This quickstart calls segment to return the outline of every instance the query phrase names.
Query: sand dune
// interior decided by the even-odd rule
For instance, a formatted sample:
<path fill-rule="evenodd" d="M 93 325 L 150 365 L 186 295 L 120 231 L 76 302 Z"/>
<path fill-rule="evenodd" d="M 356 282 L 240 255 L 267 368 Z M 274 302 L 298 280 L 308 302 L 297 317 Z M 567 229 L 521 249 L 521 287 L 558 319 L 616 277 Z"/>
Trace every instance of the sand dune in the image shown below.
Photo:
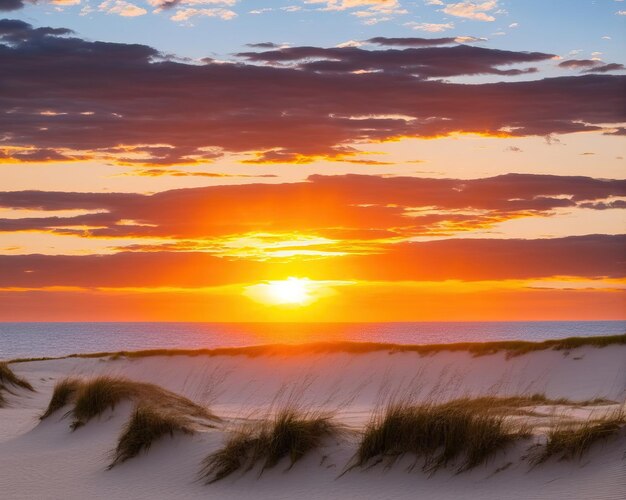
<path fill-rule="evenodd" d="M 626 398 L 626 345 L 613 345 L 602 348 L 587 346 L 564 351 L 543 350 L 509 358 L 503 352 L 476 357 L 467 352 L 440 352 L 425 356 L 415 352 L 320 353 L 249 356 L 245 355 L 153 356 L 134 358 L 70 358 L 10 364 L 14 372 L 30 381 L 37 392 L 17 389 L 6 395 L 8 406 L 0 410 L 0 481 L 3 499 L 153 498 L 435 498 L 539 499 L 552 498 L 619 499 L 626 492 L 625 435 L 595 446 L 579 461 L 551 461 L 532 468 L 528 460 L 528 448 L 541 440 L 541 429 L 550 426 L 558 415 L 574 419 L 597 417 L 624 406 Z M 418 470 L 407 472 L 413 458 L 405 457 L 388 470 L 379 465 L 365 470 L 356 468 L 339 477 L 355 453 L 360 433 L 378 403 L 391 395 L 412 393 L 416 401 L 435 398 L 439 403 L 461 397 L 544 394 L 547 398 L 571 400 L 525 408 L 536 435 L 515 445 L 485 465 L 460 474 L 446 468 L 430 476 Z M 85 378 L 107 374 L 155 384 L 204 405 L 224 420 L 213 428 L 205 428 L 193 435 L 168 436 L 156 442 L 148 452 L 106 471 L 117 439 L 133 408 L 127 400 L 72 433 L 65 409 L 40 422 L 56 382 L 68 376 Z M 287 462 L 258 476 L 258 471 L 233 475 L 209 486 L 197 479 L 201 460 L 221 446 L 230 431 L 240 423 L 263 417 L 274 406 L 296 395 L 302 405 L 336 412 L 335 419 L 349 429 L 339 437 L 329 439 L 286 472 Z"/>

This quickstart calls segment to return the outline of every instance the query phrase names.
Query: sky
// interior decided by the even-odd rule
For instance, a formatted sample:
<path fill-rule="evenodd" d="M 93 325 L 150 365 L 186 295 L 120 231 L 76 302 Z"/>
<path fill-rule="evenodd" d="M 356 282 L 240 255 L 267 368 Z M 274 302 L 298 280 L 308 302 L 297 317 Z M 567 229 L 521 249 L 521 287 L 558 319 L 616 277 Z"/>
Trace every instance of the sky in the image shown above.
<path fill-rule="evenodd" d="M 444 321 L 626 319 L 626 136 L 625 2 L 616 0 L 493 0 L 479 1 L 419 0 L 0 0 L 0 321 Z"/>

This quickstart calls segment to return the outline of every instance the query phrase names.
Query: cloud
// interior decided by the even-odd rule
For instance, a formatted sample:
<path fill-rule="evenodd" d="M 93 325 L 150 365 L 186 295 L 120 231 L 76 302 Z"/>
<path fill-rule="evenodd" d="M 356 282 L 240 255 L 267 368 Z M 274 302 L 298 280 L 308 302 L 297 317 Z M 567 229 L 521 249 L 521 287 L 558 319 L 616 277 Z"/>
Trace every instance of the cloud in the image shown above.
<path fill-rule="evenodd" d="M 489 1 L 477 2 L 465 1 L 446 5 L 442 10 L 445 13 L 453 16 L 465 18 L 473 20 L 490 22 L 496 20 L 493 16 L 486 13 L 498 8 L 498 0 L 487 0 Z"/>
<path fill-rule="evenodd" d="M 559 176 L 523 174 L 510 174 L 489 178 L 468 180 L 352 175 L 338 176 L 313 175 L 305 182 L 278 184 L 254 184 L 173 190 L 150 195 L 113 193 L 75 193 L 28 191 L 0 193 L 0 208 L 50 211 L 50 217 L 0 220 L 0 231 L 39 230 L 62 234 L 83 234 L 82 226 L 94 226 L 87 237 L 165 237 L 171 240 L 225 237 L 253 232 L 285 233 L 302 231 L 304 227 L 314 236 L 349 241 L 358 232 L 357 239 L 377 245 L 384 238 L 408 238 L 427 235 L 440 236 L 486 228 L 503 221 L 521 217 L 550 216 L 550 211 L 560 208 L 574 208 L 583 203 L 611 202 L 613 197 L 626 197 L 626 181 Z M 59 218 L 54 212 L 60 210 L 95 210 L 99 213 Z M 121 224 L 127 220 L 137 221 L 133 224 Z"/>
<path fill-rule="evenodd" d="M 304 4 L 323 5 L 319 10 L 326 11 L 351 11 L 351 14 L 362 19 L 364 24 L 371 25 L 390 20 L 394 17 L 399 15 L 408 14 L 407 10 L 403 8 L 398 0 L 305 0 Z"/>
<path fill-rule="evenodd" d="M 23 0 L 0 0 L 0 12 L 7 12 L 22 9 L 25 5 Z"/>
<path fill-rule="evenodd" d="M 275 178 L 279 176 L 272 174 L 260 174 L 256 175 L 238 174 L 231 174 L 200 171 L 185 171 L 167 168 L 154 168 L 150 169 L 141 169 L 132 171 L 125 175 L 133 175 L 151 177 L 161 177 L 165 176 L 180 177 L 195 177 L 218 178 Z"/>
<path fill-rule="evenodd" d="M 336 47 L 340 48 L 347 47 L 360 47 L 364 45 L 364 42 L 353 40 L 348 40 L 348 41 L 337 44 Z"/>
<path fill-rule="evenodd" d="M 218 8 L 199 9 L 193 8 L 182 8 L 177 10 L 175 14 L 170 17 L 171 20 L 179 22 L 183 22 L 188 21 L 192 18 L 197 17 L 216 17 L 225 20 L 230 20 L 238 16 L 234 11 L 228 9 Z"/>
<path fill-rule="evenodd" d="M 157 11 L 171 9 L 182 6 L 216 5 L 227 6 L 233 6 L 237 4 L 239 0 L 147 0 L 148 4 L 157 9 Z"/>
<path fill-rule="evenodd" d="M 622 71 L 626 69 L 623 64 L 613 63 L 608 64 L 604 64 L 597 66 L 584 70 L 583 73 L 604 73 L 612 71 Z"/>
<path fill-rule="evenodd" d="M 116 14 L 125 17 L 135 17 L 147 14 L 147 10 L 129 2 L 122 0 L 106 0 L 99 5 L 98 10 L 105 12 L 108 14 Z"/>
<path fill-rule="evenodd" d="M 587 68 L 595 66 L 600 63 L 596 60 L 583 59 L 585 60 L 566 60 L 559 63 L 558 66 L 562 68 L 573 69 Z"/>
<path fill-rule="evenodd" d="M 479 240 L 457 239 L 420 243 L 402 243 L 389 248 L 385 253 L 365 255 L 332 256 L 332 266 L 328 265 L 329 259 L 319 259 L 307 261 L 307 275 L 310 279 L 388 281 L 414 281 L 531 279 L 555 276 L 562 276 L 624 278 L 626 274 L 623 253 L 626 236 L 589 235 L 591 236 L 530 240 Z M 251 275 L 260 281 L 298 274 L 298 265 L 290 262 L 259 262 L 221 258 L 199 252 L 123 252 L 112 255 L 58 256 L 29 255 L 0 256 L 0 287 L 19 287 L 36 288 L 56 286 L 101 287 L 191 287 L 214 286 L 249 282 Z"/>
<path fill-rule="evenodd" d="M 583 73 L 604 73 L 614 71 L 620 71 L 625 69 L 624 64 L 612 63 L 606 64 L 602 61 L 597 59 L 586 59 L 582 60 L 565 60 L 558 64 L 559 67 L 569 69 L 581 69 Z"/>
<path fill-rule="evenodd" d="M 409 22 L 404 25 L 415 30 L 435 33 L 449 30 L 454 28 L 454 23 L 423 23 Z"/>
<path fill-rule="evenodd" d="M 260 42 L 258 43 L 251 43 L 246 45 L 249 47 L 253 48 L 272 49 L 279 48 L 282 46 L 281 45 L 273 43 L 274 42 Z"/>
<path fill-rule="evenodd" d="M 517 75 L 533 71 L 530 69 L 523 70 L 515 69 L 500 69 L 499 66 L 543 61 L 553 58 L 552 54 L 504 51 L 463 45 L 452 47 L 433 47 L 397 49 L 369 50 L 353 47 L 334 48 L 302 47 L 289 47 L 261 52 L 245 52 L 236 54 L 240 57 L 253 62 L 293 64 L 296 69 L 315 72 L 348 73 L 359 71 L 388 71 L 394 73 L 404 73 L 422 78 L 433 77 L 445 77 L 482 74 Z M 416 39 L 407 39 L 407 43 L 412 44 Z M 397 40 L 393 43 L 397 46 L 401 43 Z"/>
<path fill-rule="evenodd" d="M 426 47 L 452 44 L 457 43 L 457 39 L 453 37 L 443 38 L 400 38 L 376 37 L 367 40 L 368 43 L 386 46 L 407 47 Z"/>
<path fill-rule="evenodd" d="M 434 137 L 459 132 L 514 136 L 561 134 L 580 131 L 607 130 L 622 122 L 624 76 L 601 74 L 470 85 L 450 83 L 438 79 L 456 76 L 488 74 L 504 77 L 530 73 L 534 68 L 512 66 L 549 60 L 553 54 L 499 50 L 472 46 L 414 46 L 416 38 L 406 39 L 407 49 L 398 38 L 389 49 L 290 47 L 240 54 L 244 62 L 226 64 L 209 61 L 201 65 L 172 60 L 147 45 L 84 41 L 65 28 L 35 28 L 20 20 L 1 20 L 0 25 L 0 64 L 12 71 L 0 73 L 0 110 L 0 136 L 7 151 L 56 152 L 129 165 L 179 165 L 207 162 L 226 153 L 255 153 L 255 161 L 304 162 L 317 158 L 348 159 L 358 153 L 353 144 L 406 137 Z"/>
<path fill-rule="evenodd" d="M 239 0 L 147 0 L 147 4 L 154 9 L 154 13 L 171 10 L 175 11 L 169 18 L 178 22 L 188 22 L 191 18 L 200 16 L 209 17 L 215 17 L 225 20 L 230 20 L 237 16 L 235 12 L 227 8 L 236 5 Z M 124 17 L 136 17 L 145 15 L 148 11 L 144 8 L 134 3 L 123 0 L 105 0 L 98 4 L 97 10 L 107 14 L 115 14 Z M 0 0 L 0 12 L 16 10 L 23 8 L 26 2 L 33 4 L 38 2 L 38 0 Z M 39 0 L 59 6 L 78 5 L 82 0 Z M 95 10 L 87 4 L 81 14 L 91 13 Z M 211 8 L 202 7 L 208 5 L 216 6 Z"/>

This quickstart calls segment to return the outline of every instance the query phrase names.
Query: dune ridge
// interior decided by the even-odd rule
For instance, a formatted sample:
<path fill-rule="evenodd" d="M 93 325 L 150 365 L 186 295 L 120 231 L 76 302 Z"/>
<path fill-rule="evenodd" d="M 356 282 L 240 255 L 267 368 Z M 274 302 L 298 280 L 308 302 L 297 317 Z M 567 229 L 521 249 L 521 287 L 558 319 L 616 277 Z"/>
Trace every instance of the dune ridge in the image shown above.
<path fill-rule="evenodd" d="M 11 404 L 0 410 L 0 483 L 9 485 L 8 498 L 144 498 L 391 498 L 519 498 L 579 498 L 618 499 L 624 491 L 623 465 L 626 346 L 620 341 L 581 344 L 557 341 L 512 357 L 504 349 L 480 353 L 456 348 L 427 351 L 357 346 L 352 349 L 259 350 L 254 356 L 234 356 L 230 352 L 70 357 L 8 364 L 15 376 L 32 384 L 34 392 L 21 388 L 18 394 L 7 394 Z M 118 394 L 86 417 L 76 412 L 77 400 L 94 381 Z M 577 442 L 563 441 L 563 429 L 574 430 L 580 437 Z M 406 429 L 388 423 L 396 416 L 406 423 Z M 376 446 L 358 456 L 375 437 Z M 447 416 L 430 421 L 428 415 Z"/>

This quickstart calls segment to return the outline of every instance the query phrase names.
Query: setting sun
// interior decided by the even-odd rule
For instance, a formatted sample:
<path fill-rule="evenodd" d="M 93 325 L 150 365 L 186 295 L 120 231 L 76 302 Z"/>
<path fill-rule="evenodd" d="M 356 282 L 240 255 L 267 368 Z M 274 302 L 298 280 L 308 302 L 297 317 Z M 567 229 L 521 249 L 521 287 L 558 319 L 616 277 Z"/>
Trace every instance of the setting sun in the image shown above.
<path fill-rule="evenodd" d="M 285 280 L 271 281 L 267 284 L 266 290 L 269 297 L 274 302 L 278 304 L 304 304 L 311 298 L 309 288 L 310 280 L 306 278 L 297 278 L 291 277 Z"/>
<path fill-rule="evenodd" d="M 290 277 L 283 280 L 273 280 L 247 287 L 245 294 L 254 300 L 269 305 L 279 305 L 302 306 L 308 304 L 316 299 L 313 292 L 317 290 L 318 284 L 307 278 Z"/>
<path fill-rule="evenodd" d="M 307 306 L 323 298 L 330 297 L 337 294 L 335 288 L 353 285 L 354 281 L 338 280 L 316 280 L 291 276 L 282 280 L 272 280 L 247 286 L 242 294 L 255 301 L 270 306 L 283 306 L 296 307 Z"/>

